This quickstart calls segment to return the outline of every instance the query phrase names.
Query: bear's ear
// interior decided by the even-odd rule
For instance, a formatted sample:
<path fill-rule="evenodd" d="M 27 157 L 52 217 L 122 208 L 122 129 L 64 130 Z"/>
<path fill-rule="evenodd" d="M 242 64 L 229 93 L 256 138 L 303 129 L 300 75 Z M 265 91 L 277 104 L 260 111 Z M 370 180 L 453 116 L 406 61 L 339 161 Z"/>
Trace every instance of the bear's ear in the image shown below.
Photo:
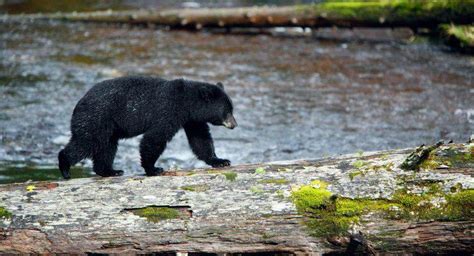
<path fill-rule="evenodd" d="M 206 86 L 202 86 L 204 87 L 199 88 L 199 92 L 200 96 L 204 101 L 209 102 L 212 100 L 214 93 L 212 89 L 212 88 Z"/>
<path fill-rule="evenodd" d="M 216 85 L 222 89 L 224 90 L 224 87 L 222 83 L 221 82 L 217 82 L 217 84 Z"/>

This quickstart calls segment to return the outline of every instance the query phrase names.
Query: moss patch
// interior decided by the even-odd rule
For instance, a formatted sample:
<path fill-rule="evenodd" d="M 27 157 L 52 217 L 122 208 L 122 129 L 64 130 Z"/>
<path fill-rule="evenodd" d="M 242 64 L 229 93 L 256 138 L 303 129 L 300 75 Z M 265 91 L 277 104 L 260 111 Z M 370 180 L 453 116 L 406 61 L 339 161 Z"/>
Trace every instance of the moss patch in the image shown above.
<path fill-rule="evenodd" d="M 263 194 L 264 192 L 263 188 L 260 186 L 252 186 L 250 189 L 251 192 L 257 194 Z"/>
<path fill-rule="evenodd" d="M 182 186 L 181 189 L 183 190 L 195 192 L 204 192 L 210 189 L 211 188 L 207 185 L 203 184 L 199 184 L 197 185 L 190 185 Z"/>
<path fill-rule="evenodd" d="M 287 180 L 282 178 L 278 179 L 275 178 L 271 179 L 264 179 L 259 181 L 259 183 L 264 184 L 273 184 L 282 185 L 287 184 L 290 182 Z"/>
<path fill-rule="evenodd" d="M 448 24 L 440 25 L 440 31 L 442 36 L 446 39 L 447 43 L 453 46 L 458 47 L 462 49 L 474 49 L 474 26 L 470 25 L 460 25 Z"/>
<path fill-rule="evenodd" d="M 275 193 L 278 198 L 280 199 L 284 199 L 285 197 L 284 192 L 281 190 L 277 190 Z"/>
<path fill-rule="evenodd" d="M 147 219 L 148 221 L 153 222 L 158 222 L 163 220 L 172 219 L 176 219 L 181 217 L 180 211 L 174 208 L 168 207 L 149 206 L 144 208 L 136 209 L 131 210 L 134 214 Z"/>
<path fill-rule="evenodd" d="M 361 171 L 354 171 L 349 173 L 349 177 L 351 181 L 356 177 L 363 174 L 363 172 Z"/>
<path fill-rule="evenodd" d="M 352 163 L 352 166 L 358 169 L 360 169 L 369 164 L 368 162 L 361 160 L 356 160 L 356 161 Z"/>
<path fill-rule="evenodd" d="M 323 3 L 311 5 L 301 5 L 296 7 L 298 11 L 311 15 L 319 16 L 333 20 L 339 20 L 340 25 L 349 25 L 348 20 L 354 23 L 358 22 L 373 23 L 385 23 L 401 25 L 411 25 L 416 24 L 419 26 L 435 26 L 440 23 L 448 23 L 458 20 L 469 20 L 473 13 L 474 4 L 472 1 L 456 0 L 423 1 L 403 0 L 393 0 L 389 1 L 381 0 L 366 1 L 360 0 L 355 0 L 351 1 L 328 1 Z"/>
<path fill-rule="evenodd" d="M 446 196 L 447 204 L 447 210 L 449 213 L 448 218 L 453 220 L 460 219 L 470 219 L 474 217 L 474 190 L 467 190 L 452 194 Z"/>
<path fill-rule="evenodd" d="M 238 173 L 232 172 L 226 172 L 222 174 L 225 176 L 226 180 L 233 181 L 235 181 L 238 175 L 236 174 Z"/>
<path fill-rule="evenodd" d="M 12 213 L 11 213 L 3 207 L 0 206 L 0 218 L 11 218 L 13 216 Z"/>
<path fill-rule="evenodd" d="M 265 174 L 266 172 L 264 168 L 260 167 L 255 169 L 255 174 Z"/>
<path fill-rule="evenodd" d="M 474 168 L 474 147 L 471 145 L 452 145 L 452 146 L 440 148 L 440 149 L 430 152 L 426 160 L 425 160 L 420 164 L 420 168 L 426 170 L 433 170 L 438 168 L 443 165 L 445 166 L 457 168 Z"/>
<path fill-rule="evenodd" d="M 292 198 L 298 210 L 302 213 L 314 212 L 324 208 L 329 202 L 332 193 L 327 190 L 327 183 L 319 180 L 314 180 L 310 185 L 302 186 L 296 190 L 292 191 Z"/>
<path fill-rule="evenodd" d="M 347 235 L 349 229 L 352 225 L 359 224 L 363 215 L 375 213 L 386 219 L 400 219 L 408 221 L 413 220 L 426 220 L 449 221 L 465 220 L 473 218 L 474 208 L 474 190 L 465 190 L 460 192 L 447 194 L 442 191 L 439 184 L 431 184 L 421 193 L 411 193 L 406 189 L 402 189 L 395 192 L 391 200 L 379 199 L 370 199 L 360 198 L 354 199 L 338 197 L 327 190 L 327 183 L 320 181 L 313 181 L 311 184 L 302 186 L 294 190 L 291 197 L 299 213 L 305 216 L 305 223 L 309 228 L 311 234 L 317 236 Z"/>
<path fill-rule="evenodd" d="M 353 171 L 348 174 L 350 179 L 352 180 L 356 177 L 360 175 L 365 175 L 369 172 L 376 171 L 374 172 L 381 171 L 392 171 L 395 164 L 391 162 L 384 164 L 375 165 L 369 162 L 361 160 L 357 160 L 351 164 L 351 165 L 357 169 Z"/>
<path fill-rule="evenodd" d="M 56 166 L 32 165 L 24 165 L 24 163 L 9 162 L 5 162 L 0 164 L 0 184 L 19 183 L 25 182 L 29 180 L 36 181 L 44 181 L 63 180 L 62 176 Z M 85 168 L 80 166 L 76 166 L 71 168 L 71 175 L 73 179 L 78 178 L 89 177 L 93 176 L 93 171 L 89 168 Z"/>

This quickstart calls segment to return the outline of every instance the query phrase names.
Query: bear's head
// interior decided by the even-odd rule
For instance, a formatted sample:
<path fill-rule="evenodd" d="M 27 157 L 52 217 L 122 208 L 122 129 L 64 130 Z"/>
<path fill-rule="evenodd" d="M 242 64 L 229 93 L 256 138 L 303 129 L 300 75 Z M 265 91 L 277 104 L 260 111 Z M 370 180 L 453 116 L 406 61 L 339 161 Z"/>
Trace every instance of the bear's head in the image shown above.
<path fill-rule="evenodd" d="M 219 82 L 216 85 L 207 83 L 198 85 L 198 92 L 199 98 L 198 103 L 194 107 L 196 108 L 190 112 L 194 112 L 193 117 L 194 121 L 206 122 L 210 123 L 214 125 L 221 125 L 227 128 L 232 129 L 236 127 L 237 123 L 233 115 L 233 106 L 232 102 L 230 98 L 224 90 L 223 84 Z"/>

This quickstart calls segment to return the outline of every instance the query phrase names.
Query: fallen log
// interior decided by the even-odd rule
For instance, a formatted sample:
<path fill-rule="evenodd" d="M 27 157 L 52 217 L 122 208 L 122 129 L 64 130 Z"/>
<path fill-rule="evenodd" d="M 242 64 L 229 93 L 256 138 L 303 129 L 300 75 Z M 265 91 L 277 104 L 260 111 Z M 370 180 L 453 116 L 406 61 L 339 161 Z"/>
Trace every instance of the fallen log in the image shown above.
<path fill-rule="evenodd" d="M 238 166 L 220 169 L 200 169 L 189 171 L 166 172 L 166 176 L 148 177 L 83 178 L 63 181 L 0 185 L 0 254 L 18 253 L 25 254 L 150 253 L 161 255 L 263 255 L 310 255 L 327 253 L 370 254 L 388 253 L 399 254 L 444 254 L 471 255 L 474 251 L 474 178 L 474 144 L 466 144 L 447 144 L 432 150 L 416 171 L 402 170 L 399 166 L 413 150 L 399 150 L 384 152 L 365 153 L 315 160 L 302 160 Z"/>
<path fill-rule="evenodd" d="M 206 27 L 219 27 L 223 28 L 244 27 L 253 27 L 257 28 L 268 27 L 326 27 L 330 26 L 347 27 L 423 27 L 434 28 L 443 23 L 472 24 L 474 15 L 474 2 L 461 0 L 443 1 L 409 1 L 401 0 L 399 1 L 362 2 L 329 2 L 316 4 L 281 7 L 262 7 L 199 9 L 152 10 L 118 11 L 99 11 L 95 12 L 15 15 L 2 16 L 2 19 L 18 20 L 31 19 L 55 19 L 71 21 L 108 22 L 116 23 L 149 24 L 168 26 L 174 28 L 200 29 Z"/>

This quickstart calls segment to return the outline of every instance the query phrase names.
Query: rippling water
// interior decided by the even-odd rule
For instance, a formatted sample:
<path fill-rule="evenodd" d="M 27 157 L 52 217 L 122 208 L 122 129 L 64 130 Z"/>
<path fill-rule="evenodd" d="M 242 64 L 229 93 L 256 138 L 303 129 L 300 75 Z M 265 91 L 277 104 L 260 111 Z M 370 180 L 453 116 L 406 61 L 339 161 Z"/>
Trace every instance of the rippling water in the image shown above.
<path fill-rule="evenodd" d="M 218 156 L 230 159 L 235 164 L 301 158 L 313 158 L 350 152 L 409 147 L 442 139 L 465 142 L 474 131 L 474 57 L 447 52 L 426 43 L 407 44 L 391 43 L 319 41 L 312 38 L 293 38 L 264 35 L 239 35 L 167 31 L 133 27 L 75 23 L 43 22 L 12 23 L 4 22 L 0 26 L 0 130 L 0 160 L 3 164 L 52 166 L 56 164 L 56 154 L 68 140 L 70 118 L 75 104 L 94 83 L 109 78 L 129 74 L 151 74 L 171 79 L 181 77 L 212 82 L 223 82 L 235 105 L 235 116 L 240 126 L 235 131 L 213 126 L 212 132 Z M 164 167 L 191 168 L 204 165 L 196 160 L 188 146 L 184 133 L 179 132 L 157 164 Z M 139 163 L 138 142 L 136 138 L 121 142 L 115 165 L 129 175 L 142 173 Z M 2 167 L 0 174 L 9 168 Z"/>

